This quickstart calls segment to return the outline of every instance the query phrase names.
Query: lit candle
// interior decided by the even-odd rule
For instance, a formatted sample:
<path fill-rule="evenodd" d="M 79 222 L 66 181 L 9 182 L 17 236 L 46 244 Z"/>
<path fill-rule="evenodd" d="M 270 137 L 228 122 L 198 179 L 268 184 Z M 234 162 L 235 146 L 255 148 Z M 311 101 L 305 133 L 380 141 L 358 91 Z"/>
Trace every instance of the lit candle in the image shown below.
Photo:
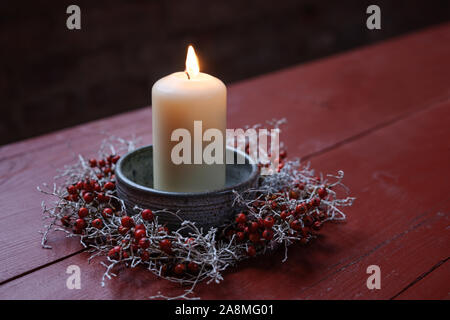
<path fill-rule="evenodd" d="M 203 158 L 198 146 L 202 149 L 211 142 L 204 141 L 203 132 L 209 129 L 218 129 L 222 133 L 224 149 L 225 147 L 226 125 L 226 87 L 222 81 L 208 74 L 199 72 L 199 64 L 193 48 L 189 45 L 186 63 L 186 71 L 173 73 L 157 81 L 152 87 L 152 115 L 153 137 L 153 166 L 154 188 L 160 190 L 176 192 L 199 192 L 217 190 L 223 188 L 225 184 L 225 164 L 208 164 L 203 161 L 199 162 Z M 173 141 L 173 131 L 180 128 L 188 129 L 191 137 L 191 163 L 175 164 L 171 156 L 173 149 L 180 141 Z M 200 145 L 193 146 L 196 138 L 202 141 Z M 202 131 L 198 132 L 198 125 L 201 120 Z M 196 121 L 196 130 L 194 130 L 194 121 Z"/>

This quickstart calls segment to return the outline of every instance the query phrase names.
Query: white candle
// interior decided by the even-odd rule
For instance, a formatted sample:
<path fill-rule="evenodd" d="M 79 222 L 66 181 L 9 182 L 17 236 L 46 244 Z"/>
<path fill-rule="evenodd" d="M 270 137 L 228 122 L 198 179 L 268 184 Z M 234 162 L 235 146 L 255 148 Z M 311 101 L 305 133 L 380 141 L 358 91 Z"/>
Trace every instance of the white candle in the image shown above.
<path fill-rule="evenodd" d="M 206 164 L 202 160 L 202 164 L 194 164 L 194 153 L 197 152 L 198 161 L 198 150 L 194 150 L 194 136 L 199 137 L 208 129 L 213 128 L 220 130 L 224 139 L 223 145 L 225 149 L 226 123 L 226 88 L 222 81 L 208 74 L 199 72 L 198 62 L 193 47 L 189 46 L 186 62 L 186 71 L 173 73 L 157 81 L 152 87 L 152 115 L 153 137 L 153 166 L 154 188 L 160 190 L 176 192 L 199 192 L 217 190 L 223 188 L 225 184 L 225 164 Z M 172 161 L 171 154 L 173 147 L 180 142 L 171 141 L 173 131 L 179 128 L 184 128 L 188 130 L 192 138 L 191 151 L 192 164 L 176 164 Z M 194 132 L 194 121 L 202 121 L 202 133 Z M 202 142 L 203 149 L 210 142 Z"/>

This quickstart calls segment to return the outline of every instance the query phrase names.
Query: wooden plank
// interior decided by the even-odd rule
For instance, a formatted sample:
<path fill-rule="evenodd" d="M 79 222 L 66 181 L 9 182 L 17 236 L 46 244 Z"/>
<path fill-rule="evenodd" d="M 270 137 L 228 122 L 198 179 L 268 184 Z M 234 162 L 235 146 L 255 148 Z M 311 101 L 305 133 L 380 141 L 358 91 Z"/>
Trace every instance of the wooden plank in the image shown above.
<path fill-rule="evenodd" d="M 286 70 L 231 86 L 229 92 L 229 127 L 238 127 L 250 123 L 255 123 L 276 117 L 288 117 L 290 121 L 281 137 L 285 141 L 291 154 L 302 156 L 317 153 L 364 134 L 432 104 L 449 97 L 448 77 L 450 66 L 446 62 L 450 52 L 450 23 L 430 30 L 307 65 Z M 0 273 L 0 282 L 75 252 L 76 244 L 66 244 L 53 251 L 42 251 L 39 246 L 39 230 L 42 224 L 39 206 L 43 197 L 35 190 L 35 186 L 43 182 L 51 182 L 57 168 L 71 161 L 77 153 L 89 154 L 97 148 L 97 144 L 101 139 L 100 132 L 105 131 L 111 134 L 127 136 L 131 133 L 143 138 L 143 143 L 151 143 L 151 121 L 150 108 L 85 125 L 0 148 L 0 221 L 7 227 L 0 236 L 0 241 L 5 244 L 5 249 L 0 252 L 0 259 L 5 264 Z M 66 240 L 57 235 L 50 239 L 56 244 Z"/>
<path fill-rule="evenodd" d="M 450 255 L 448 228 L 450 201 L 447 196 L 447 183 L 450 172 L 448 165 L 450 154 L 449 142 L 446 138 L 450 133 L 448 122 L 450 111 L 449 100 L 353 142 L 348 143 L 314 158 L 313 166 L 329 173 L 343 168 L 347 173 L 346 182 L 358 199 L 354 207 L 348 209 L 348 223 L 325 225 L 323 236 L 310 246 L 291 248 L 288 260 L 282 264 L 283 250 L 278 250 L 275 254 L 244 262 L 226 274 L 224 283 L 217 285 L 200 285 L 197 292 L 200 297 L 208 299 L 389 299 L 406 288 L 425 272 Z M 119 278 L 109 281 L 104 289 L 99 288 L 103 267 L 95 263 L 87 265 L 87 253 L 82 253 L 5 284 L 0 293 L 0 298 L 81 299 L 141 299 L 156 294 L 158 290 L 169 295 L 175 295 L 181 292 L 180 288 L 166 281 L 157 279 L 142 268 L 118 270 Z M 66 290 L 66 267 L 73 264 L 80 266 L 82 273 L 82 290 Z M 381 269 L 381 290 L 369 291 L 366 286 L 366 267 L 373 264 L 379 265 Z M 435 283 L 440 292 L 448 289 L 447 276 L 441 273 Z"/>
<path fill-rule="evenodd" d="M 450 274 L 450 264 L 448 260 L 444 262 L 442 260 L 436 264 L 434 269 L 429 272 L 422 274 L 420 278 L 402 293 L 395 297 L 395 299 L 404 300 L 409 299 L 432 300 L 437 300 L 450 299 L 450 285 L 448 285 L 448 279 Z M 447 283 L 447 285 L 443 285 L 443 281 Z"/>

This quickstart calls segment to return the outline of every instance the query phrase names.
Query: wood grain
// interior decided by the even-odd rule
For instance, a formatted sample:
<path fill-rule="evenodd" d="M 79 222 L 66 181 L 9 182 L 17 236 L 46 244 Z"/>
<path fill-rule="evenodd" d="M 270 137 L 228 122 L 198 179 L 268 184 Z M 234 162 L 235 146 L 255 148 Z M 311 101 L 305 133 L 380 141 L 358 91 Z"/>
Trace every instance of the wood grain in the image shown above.
<path fill-rule="evenodd" d="M 314 158 L 313 166 L 330 173 L 342 168 L 347 172 L 346 182 L 358 199 L 354 207 L 348 209 L 348 223 L 325 226 L 323 236 L 310 246 L 304 248 L 298 245 L 291 248 L 288 261 L 282 264 L 283 250 L 279 250 L 272 256 L 266 256 L 244 262 L 226 274 L 222 285 L 200 285 L 197 294 L 204 299 L 362 299 L 390 299 L 407 287 L 406 293 L 419 285 L 409 286 L 427 270 L 450 256 L 448 229 L 449 225 L 450 201 L 446 195 L 447 178 L 450 174 L 450 169 L 447 165 L 450 154 L 449 142 L 443 138 L 450 133 L 447 119 L 450 113 L 450 100 L 416 114 L 406 119 Z M 0 298 L 89 299 L 143 299 L 160 291 L 170 295 L 180 294 L 181 289 L 165 280 L 157 279 L 142 268 L 117 270 L 120 276 L 108 282 L 105 288 L 100 287 L 101 276 L 104 270 L 98 263 L 87 264 L 87 253 L 82 253 L 5 284 L 0 293 Z M 72 264 L 81 266 L 83 287 L 80 291 L 65 289 L 66 267 Z M 373 264 L 380 265 L 382 274 L 382 289 L 373 291 L 366 289 L 366 267 Z M 438 291 L 443 292 L 449 288 L 445 275 L 441 273 Z M 414 293 L 416 297 L 425 297 L 426 291 Z"/>

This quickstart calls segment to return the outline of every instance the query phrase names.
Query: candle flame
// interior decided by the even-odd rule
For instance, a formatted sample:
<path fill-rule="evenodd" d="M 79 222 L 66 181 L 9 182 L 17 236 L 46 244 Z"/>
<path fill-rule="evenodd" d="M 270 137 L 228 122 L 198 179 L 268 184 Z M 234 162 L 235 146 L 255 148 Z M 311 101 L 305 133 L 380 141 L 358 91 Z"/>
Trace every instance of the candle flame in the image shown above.
<path fill-rule="evenodd" d="M 199 65 L 198 60 L 193 47 L 192 45 L 189 45 L 187 54 L 186 63 L 186 73 L 187 73 L 189 77 L 193 77 L 197 75 L 199 72 Z"/>

